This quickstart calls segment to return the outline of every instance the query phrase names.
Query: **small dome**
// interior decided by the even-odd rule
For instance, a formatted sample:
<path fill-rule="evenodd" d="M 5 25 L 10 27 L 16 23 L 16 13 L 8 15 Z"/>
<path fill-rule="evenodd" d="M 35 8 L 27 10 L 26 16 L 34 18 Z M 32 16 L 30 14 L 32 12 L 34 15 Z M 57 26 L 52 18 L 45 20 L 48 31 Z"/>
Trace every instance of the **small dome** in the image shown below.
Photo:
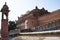
<path fill-rule="evenodd" d="M 35 9 L 34 9 L 30 12 L 39 12 L 40 10 L 36 5 Z"/>
<path fill-rule="evenodd" d="M 37 5 L 35 8 L 38 9 Z"/>
<path fill-rule="evenodd" d="M 1 8 L 1 12 L 4 11 L 8 11 L 9 12 L 10 11 L 8 6 L 6 5 L 6 1 L 5 4 L 4 3 L 2 10 Z"/>
<path fill-rule="evenodd" d="M 8 6 L 6 5 L 6 1 L 4 6 L 3 4 L 3 9 L 8 9 Z"/>

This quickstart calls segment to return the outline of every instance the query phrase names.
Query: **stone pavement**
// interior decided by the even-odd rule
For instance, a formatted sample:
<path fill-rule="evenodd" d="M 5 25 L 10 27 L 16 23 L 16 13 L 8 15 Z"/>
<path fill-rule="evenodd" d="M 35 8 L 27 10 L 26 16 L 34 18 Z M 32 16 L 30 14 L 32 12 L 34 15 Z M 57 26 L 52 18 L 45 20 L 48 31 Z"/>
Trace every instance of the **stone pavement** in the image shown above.
<path fill-rule="evenodd" d="M 6 40 L 60 40 L 60 37 L 46 37 L 34 36 L 18 36 L 13 38 L 11 37 L 7 37 Z"/>
<path fill-rule="evenodd" d="M 21 36 L 19 37 L 14 38 L 11 40 L 60 40 L 60 37 L 40 37 L 34 36 L 36 37 L 32 36 Z"/>

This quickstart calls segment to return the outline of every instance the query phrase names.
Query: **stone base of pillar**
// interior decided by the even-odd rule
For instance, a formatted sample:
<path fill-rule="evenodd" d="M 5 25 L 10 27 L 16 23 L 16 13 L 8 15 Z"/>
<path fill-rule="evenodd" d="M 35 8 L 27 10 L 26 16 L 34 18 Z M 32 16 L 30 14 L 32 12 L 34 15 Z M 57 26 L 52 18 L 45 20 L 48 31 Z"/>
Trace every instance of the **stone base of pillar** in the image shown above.
<path fill-rule="evenodd" d="M 8 20 L 7 19 L 3 19 L 1 22 L 1 28 L 2 26 L 1 31 L 1 37 L 4 38 L 8 36 Z"/>

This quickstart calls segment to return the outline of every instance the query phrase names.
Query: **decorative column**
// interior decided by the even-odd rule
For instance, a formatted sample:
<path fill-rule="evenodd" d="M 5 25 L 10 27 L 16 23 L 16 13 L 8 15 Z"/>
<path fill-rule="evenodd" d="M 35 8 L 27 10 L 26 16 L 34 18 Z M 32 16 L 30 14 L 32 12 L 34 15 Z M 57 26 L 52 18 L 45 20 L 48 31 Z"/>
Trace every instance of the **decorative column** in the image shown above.
<path fill-rule="evenodd" d="M 2 38 L 6 38 L 8 35 L 8 15 L 9 11 L 10 11 L 8 6 L 6 5 L 6 1 L 1 10 L 2 14 L 1 26 L 1 36 Z"/>

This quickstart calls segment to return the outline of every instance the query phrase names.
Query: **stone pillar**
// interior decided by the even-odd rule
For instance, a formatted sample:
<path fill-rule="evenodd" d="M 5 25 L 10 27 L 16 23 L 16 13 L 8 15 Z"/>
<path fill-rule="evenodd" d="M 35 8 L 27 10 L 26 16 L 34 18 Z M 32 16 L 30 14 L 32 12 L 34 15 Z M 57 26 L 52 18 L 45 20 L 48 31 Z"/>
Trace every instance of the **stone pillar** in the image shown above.
<path fill-rule="evenodd" d="M 4 6 L 3 4 L 3 8 L 1 9 L 2 15 L 1 26 L 1 37 L 3 40 L 7 40 L 6 39 L 8 35 L 8 15 L 9 11 L 10 11 L 8 6 L 6 5 L 6 1 Z"/>
<path fill-rule="evenodd" d="M 2 28 L 1 29 L 1 36 L 4 37 L 8 36 L 8 20 L 7 19 L 3 19 L 1 23 Z"/>

